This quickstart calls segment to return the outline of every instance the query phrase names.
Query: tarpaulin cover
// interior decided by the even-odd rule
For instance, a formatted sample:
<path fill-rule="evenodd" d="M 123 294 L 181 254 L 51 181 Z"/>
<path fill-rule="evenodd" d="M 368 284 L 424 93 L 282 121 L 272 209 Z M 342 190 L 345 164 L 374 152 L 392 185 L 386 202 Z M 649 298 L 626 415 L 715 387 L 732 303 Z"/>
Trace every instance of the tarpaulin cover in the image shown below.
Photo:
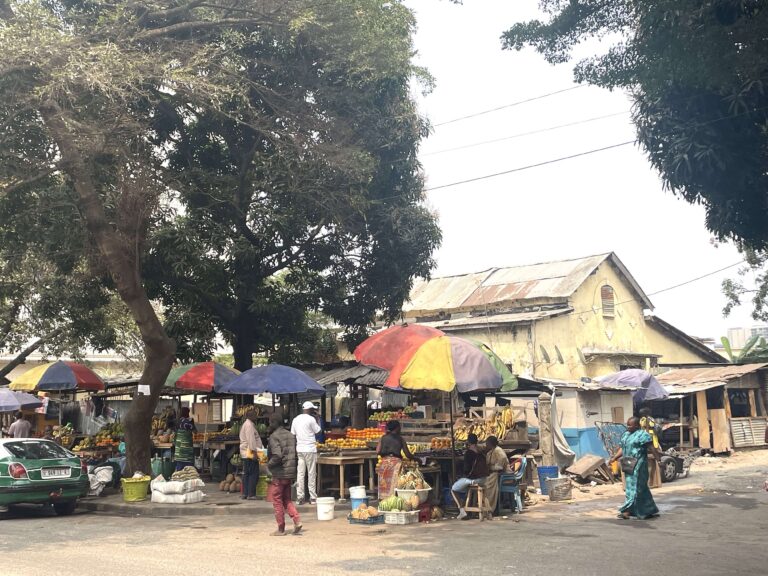
<path fill-rule="evenodd" d="M 633 400 L 635 404 L 640 404 L 645 401 L 651 401 L 665 398 L 669 395 L 667 391 L 651 373 L 641 369 L 627 369 L 598 378 L 597 381 L 601 384 L 623 387 L 633 390 Z"/>

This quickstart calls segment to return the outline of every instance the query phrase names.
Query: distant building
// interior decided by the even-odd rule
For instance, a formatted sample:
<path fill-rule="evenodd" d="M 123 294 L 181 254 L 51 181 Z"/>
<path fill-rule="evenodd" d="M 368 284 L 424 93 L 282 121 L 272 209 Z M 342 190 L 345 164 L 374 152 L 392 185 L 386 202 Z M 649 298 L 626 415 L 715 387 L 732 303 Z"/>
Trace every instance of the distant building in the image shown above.
<path fill-rule="evenodd" d="M 747 340 L 747 333 L 746 329 L 742 327 L 736 328 L 729 328 L 727 331 L 727 337 L 729 342 L 732 349 L 735 348 L 739 349 L 743 348 Z"/>

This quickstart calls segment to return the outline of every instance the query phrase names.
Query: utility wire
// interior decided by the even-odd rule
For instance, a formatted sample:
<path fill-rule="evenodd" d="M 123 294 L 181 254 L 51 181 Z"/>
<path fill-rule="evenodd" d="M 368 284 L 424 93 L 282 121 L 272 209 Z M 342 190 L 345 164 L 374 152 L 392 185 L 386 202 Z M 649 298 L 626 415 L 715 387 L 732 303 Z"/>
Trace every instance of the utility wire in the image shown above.
<path fill-rule="evenodd" d="M 566 156 L 548 160 L 503 171 L 441 185 L 425 189 L 424 191 L 427 192 L 492 178 L 508 174 L 522 171 L 588 155 L 636 143 L 635 139 L 623 142 Z"/>
<path fill-rule="evenodd" d="M 630 110 L 598 116 L 571 122 L 520 133 L 494 139 L 464 145 L 422 154 L 419 156 L 431 156 L 475 147 L 514 139 L 538 134 L 593 122 L 630 113 Z"/>
<path fill-rule="evenodd" d="M 533 97 L 494 108 L 470 114 L 434 124 L 433 127 L 438 127 L 477 117 L 483 115 L 488 114 L 534 101 L 539 100 L 563 93 L 583 88 L 587 85 L 579 85 Z"/>

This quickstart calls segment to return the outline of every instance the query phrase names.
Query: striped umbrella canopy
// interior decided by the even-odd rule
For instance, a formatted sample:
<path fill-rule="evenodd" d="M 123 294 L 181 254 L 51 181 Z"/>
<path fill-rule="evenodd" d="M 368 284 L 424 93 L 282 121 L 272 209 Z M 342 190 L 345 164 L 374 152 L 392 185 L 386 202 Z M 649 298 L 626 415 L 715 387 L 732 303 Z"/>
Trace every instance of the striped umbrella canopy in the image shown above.
<path fill-rule="evenodd" d="M 0 388 L 0 412 L 14 412 L 23 409 L 34 409 L 40 407 L 43 403 L 41 399 L 28 393 L 10 390 L 7 388 Z"/>
<path fill-rule="evenodd" d="M 12 390 L 31 392 L 36 391 L 70 391 L 74 390 L 95 391 L 105 390 L 104 382 L 98 375 L 82 364 L 66 361 L 56 361 L 58 362 L 44 364 L 33 368 L 14 380 L 8 387 Z"/>
<path fill-rule="evenodd" d="M 215 391 L 224 386 L 239 375 L 239 372 L 216 362 L 201 362 L 181 365 L 170 371 L 165 383 L 165 387 L 191 392 L 209 393 Z"/>
<path fill-rule="evenodd" d="M 392 388 L 451 391 L 455 388 L 460 393 L 479 391 L 510 391 L 517 388 L 517 380 L 501 359 L 486 345 L 477 341 L 448 335 L 437 329 L 415 324 L 392 327 L 373 336 L 362 343 L 355 351 L 355 355 L 360 363 L 390 371 L 385 386 Z"/>

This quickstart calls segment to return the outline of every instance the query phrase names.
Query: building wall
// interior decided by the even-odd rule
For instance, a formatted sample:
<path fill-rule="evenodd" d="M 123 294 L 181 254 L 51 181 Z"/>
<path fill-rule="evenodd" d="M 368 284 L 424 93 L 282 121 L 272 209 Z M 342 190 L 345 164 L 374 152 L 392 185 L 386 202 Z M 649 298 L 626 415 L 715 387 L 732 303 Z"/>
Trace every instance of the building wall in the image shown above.
<path fill-rule="evenodd" d="M 577 289 L 569 303 L 575 312 L 512 327 L 489 327 L 480 329 L 455 330 L 451 333 L 485 342 L 506 362 L 511 364 L 516 374 L 526 377 L 572 381 L 585 377 L 594 378 L 620 370 L 622 366 L 639 364 L 644 369 L 643 359 L 632 356 L 588 356 L 583 361 L 579 351 L 585 348 L 628 351 L 632 353 L 661 355 L 660 362 L 679 363 L 704 362 L 708 360 L 646 322 L 643 307 L 621 275 L 606 261 Z M 614 289 L 615 312 L 612 317 L 605 316 L 601 309 L 601 287 L 607 284 Z"/>

